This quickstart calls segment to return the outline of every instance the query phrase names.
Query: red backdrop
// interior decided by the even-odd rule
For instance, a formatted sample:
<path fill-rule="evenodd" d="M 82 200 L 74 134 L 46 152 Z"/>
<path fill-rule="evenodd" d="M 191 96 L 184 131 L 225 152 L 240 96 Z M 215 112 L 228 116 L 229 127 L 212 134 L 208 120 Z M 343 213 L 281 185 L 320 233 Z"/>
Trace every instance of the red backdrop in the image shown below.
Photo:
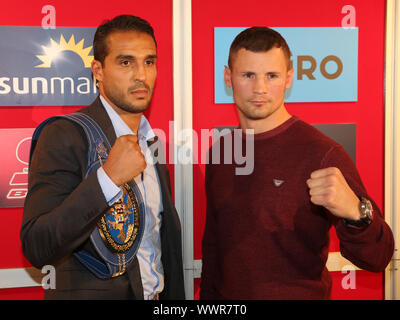
<path fill-rule="evenodd" d="M 326 1 L 312 0 L 287 0 L 283 2 L 276 1 L 238 0 L 193 0 L 192 4 L 193 19 L 192 24 L 193 46 L 193 129 L 198 132 L 202 128 L 212 128 L 216 126 L 231 126 L 239 124 L 234 104 L 214 104 L 214 50 L 213 46 L 214 36 L 214 27 L 248 27 L 258 25 L 273 27 L 340 27 L 344 16 L 341 12 L 343 7 L 350 3 L 345 0 Z M 312 124 L 357 123 L 357 166 L 366 188 L 382 210 L 383 208 L 383 144 L 384 122 L 383 91 L 385 5 L 384 0 L 374 1 L 352 0 L 351 4 L 356 10 L 356 25 L 359 29 L 359 42 L 358 101 L 345 103 L 286 103 L 289 112 Z M 334 281 L 332 299 L 381 299 L 383 295 L 382 274 L 375 274 L 365 271 L 357 271 L 356 276 L 357 289 L 353 290 L 343 290 L 340 284 L 344 274 L 337 272 L 331 273 Z M 204 165 L 196 165 L 194 169 L 194 258 L 201 259 L 201 241 L 205 219 Z M 331 251 L 339 251 L 336 235 L 332 230 Z M 196 281 L 196 293 L 199 281 Z"/>
<path fill-rule="evenodd" d="M 33 0 L 29 1 L 16 0 L 3 2 L 0 12 L 0 24 L 4 26 L 41 26 L 42 18 L 46 15 L 41 13 L 43 5 L 53 5 L 56 10 L 56 27 L 96 27 L 106 19 L 112 18 L 120 14 L 131 14 L 139 16 L 150 22 L 154 28 L 158 46 L 158 79 L 151 107 L 146 114 L 153 128 L 158 128 L 164 130 L 168 136 L 168 121 L 173 119 L 172 60 L 172 0 L 154 0 L 150 3 L 125 0 L 113 1 L 100 0 L 96 1 L 80 1 L 76 0 L 64 1 Z M 0 208 L 0 214 L 2 221 L 0 228 L 1 239 L 0 244 L 0 269 L 30 267 L 29 263 L 22 255 L 19 234 L 22 216 L 22 208 Z M 0 107 L 0 128 L 34 128 L 43 120 L 53 115 L 59 114 L 70 113 L 79 109 L 84 106 L 62 107 L 58 106 L 34 107 Z M 0 299 L 40 299 L 44 296 L 41 287 L 33 288 L 0 289 Z M 169 166 L 171 175 L 173 179 L 173 166 Z"/>
<path fill-rule="evenodd" d="M 199 133 L 200 129 L 218 126 L 237 125 L 238 121 L 233 104 L 214 105 L 213 99 L 214 85 L 213 27 L 243 27 L 255 25 L 265 25 L 275 27 L 339 27 L 343 16 L 340 9 L 349 3 L 344 0 L 329 1 L 307 0 L 302 1 L 290 0 L 279 2 L 248 0 L 244 2 L 237 0 L 193 0 L 192 8 L 193 14 L 193 129 Z M 359 29 L 359 68 L 358 101 L 353 103 L 291 103 L 287 105 L 290 112 L 310 123 L 357 123 L 357 166 L 369 193 L 383 210 L 383 111 L 384 22 L 385 10 L 385 0 L 368 1 L 354 0 L 350 4 L 356 8 L 356 25 Z M 155 0 L 150 3 L 122 0 L 115 2 L 104 1 L 88 2 L 74 0 L 64 1 L 17 0 L 2 3 L 0 14 L 1 26 L 40 26 L 43 17 L 42 6 L 50 4 L 56 8 L 56 26 L 96 27 L 105 19 L 124 13 L 135 14 L 148 20 L 154 27 L 158 43 L 158 79 L 152 106 L 147 114 L 153 127 L 163 129 L 168 135 L 168 120 L 173 120 L 172 73 L 172 0 Z M 23 208 L 0 209 L 2 220 L 0 227 L 1 241 L 0 268 L 19 268 L 31 266 L 21 253 L 19 232 Z M 83 106 L 65 107 L 0 107 L 0 128 L 33 128 L 45 118 L 57 114 L 73 112 Z M 382 274 L 375 274 L 365 271 L 357 271 L 357 290 L 343 290 L 339 284 L 343 276 L 340 272 L 331 273 L 334 281 L 332 298 L 347 299 L 381 299 L 383 295 Z M 201 259 L 201 240 L 204 226 L 205 208 L 204 177 L 204 165 L 194 165 L 194 259 Z M 0 289 L 0 299 L 40 299 L 44 296 L 41 288 L 23 288 L 19 289 Z M 331 251 L 338 251 L 337 239 L 332 231 Z M 169 165 L 173 179 L 173 167 Z M 196 280 L 196 292 L 200 281 Z"/>

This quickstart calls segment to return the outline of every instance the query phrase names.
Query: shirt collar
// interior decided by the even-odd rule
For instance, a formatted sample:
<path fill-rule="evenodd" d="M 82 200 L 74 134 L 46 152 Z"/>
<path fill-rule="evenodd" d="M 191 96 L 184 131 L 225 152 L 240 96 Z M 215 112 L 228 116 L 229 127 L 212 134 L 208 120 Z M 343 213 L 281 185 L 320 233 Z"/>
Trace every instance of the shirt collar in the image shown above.
<path fill-rule="evenodd" d="M 112 107 L 110 105 L 103 96 L 100 95 L 100 99 L 111 121 L 116 134 L 117 139 L 121 135 L 133 134 L 132 130 L 128 126 Z M 147 141 L 155 137 L 154 131 L 152 129 L 146 117 L 142 113 L 141 119 L 138 130 L 138 139 L 141 140 Z"/>

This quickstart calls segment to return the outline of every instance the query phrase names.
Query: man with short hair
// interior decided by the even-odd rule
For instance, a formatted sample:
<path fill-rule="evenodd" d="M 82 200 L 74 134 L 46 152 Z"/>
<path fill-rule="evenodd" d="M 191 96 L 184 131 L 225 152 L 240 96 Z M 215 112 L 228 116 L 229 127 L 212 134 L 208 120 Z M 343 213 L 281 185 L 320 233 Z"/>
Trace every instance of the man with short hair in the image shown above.
<path fill-rule="evenodd" d="M 150 161 L 156 152 L 162 153 L 161 145 L 143 114 L 150 104 L 156 79 L 157 48 L 153 30 L 149 23 L 141 18 L 129 15 L 121 15 L 98 26 L 94 39 L 94 60 L 92 64 L 92 72 L 98 84 L 100 95 L 91 105 L 74 114 L 72 118 L 55 120 L 43 127 L 32 155 L 29 174 L 29 189 L 25 204 L 21 233 L 23 252 L 30 262 L 38 268 L 48 264 L 54 265 L 56 269 L 56 289 L 45 290 L 45 299 L 184 299 L 184 293 L 180 222 L 171 198 L 169 171 L 164 163 Z M 103 131 L 105 138 L 89 139 Z M 89 162 L 93 155 L 93 151 L 95 162 Z"/>
<path fill-rule="evenodd" d="M 376 205 L 366 192 L 354 163 L 340 145 L 297 117 L 289 114 L 284 103 L 285 90 L 291 87 L 293 76 L 289 48 L 280 33 L 265 27 L 254 27 L 242 31 L 232 43 L 229 55 L 229 68 L 225 67 L 224 76 L 226 85 L 232 88 L 241 130 L 253 129 L 254 135 L 254 171 L 248 175 L 235 175 L 237 164 L 213 164 L 212 158 L 206 168 L 205 182 L 207 199 L 207 210 L 206 223 L 202 245 L 203 255 L 202 279 L 200 299 L 329 299 L 331 291 L 331 277 L 326 267 L 329 248 L 329 230 L 334 224 L 340 242 L 341 254 L 360 268 L 381 273 L 390 261 L 394 248 L 393 235 Z M 224 150 L 235 150 L 236 145 L 225 148 L 229 140 L 220 138 L 213 146 L 210 155 L 217 154 L 224 160 Z"/>

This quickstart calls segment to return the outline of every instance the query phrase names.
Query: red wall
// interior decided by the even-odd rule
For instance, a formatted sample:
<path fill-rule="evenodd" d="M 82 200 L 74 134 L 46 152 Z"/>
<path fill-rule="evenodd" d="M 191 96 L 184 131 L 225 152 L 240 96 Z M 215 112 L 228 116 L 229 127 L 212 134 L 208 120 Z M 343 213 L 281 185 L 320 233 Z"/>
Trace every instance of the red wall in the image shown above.
<path fill-rule="evenodd" d="M 282 2 L 247 0 L 193 0 L 192 8 L 193 14 L 193 129 L 199 133 L 202 128 L 211 128 L 215 126 L 238 125 L 234 104 L 214 105 L 214 91 L 213 27 L 243 27 L 255 25 L 265 25 L 275 27 L 339 27 L 343 16 L 340 9 L 349 3 L 345 0 L 326 1 L 308 0 L 287 0 Z M 383 111 L 384 22 L 385 0 L 368 1 L 352 0 L 351 4 L 356 8 L 356 24 L 359 29 L 359 72 L 358 101 L 353 103 L 291 103 L 287 105 L 289 111 L 310 123 L 357 123 L 357 166 L 368 191 L 383 210 Z M 123 0 L 116 2 L 100 0 L 87 2 L 74 0 L 66 1 L 33 0 L 29 1 L 16 0 L 2 3 L 0 14 L 0 24 L 7 26 L 40 26 L 43 15 L 41 11 L 42 7 L 49 4 L 56 7 L 56 26 L 71 26 L 96 27 L 106 18 L 111 18 L 122 13 L 131 13 L 147 19 L 154 27 L 158 43 L 158 79 L 152 106 L 147 114 L 153 127 L 162 129 L 168 134 L 168 120 L 173 120 L 172 73 L 172 0 L 158 0 L 138 2 Z M 0 226 L 1 242 L 0 268 L 19 268 L 31 266 L 21 254 L 19 232 L 23 208 L 0 209 L 2 220 Z M 44 119 L 52 115 L 73 112 L 81 107 L 38 107 L 0 107 L 0 128 L 33 128 Z M 343 276 L 340 272 L 331 273 L 334 281 L 332 297 L 342 299 L 381 299 L 383 295 L 382 274 L 375 274 L 365 271 L 357 271 L 357 290 L 343 290 L 339 284 Z M 201 240 L 204 226 L 205 208 L 204 179 L 204 165 L 194 165 L 194 259 L 201 259 Z M 41 288 L 22 288 L 18 289 L 0 289 L 0 299 L 40 299 L 44 296 Z M 337 239 L 332 232 L 331 251 L 338 251 Z M 174 166 L 169 165 L 172 179 Z M 199 280 L 195 280 L 195 285 L 197 292 Z"/>
<path fill-rule="evenodd" d="M 342 19 L 345 15 L 341 13 L 342 7 L 350 3 L 346 0 L 325 1 L 313 0 L 260 1 L 254 0 L 193 0 L 192 10 L 193 14 L 192 30 L 193 39 L 193 129 L 198 132 L 202 128 L 212 128 L 216 126 L 233 126 L 239 124 L 234 104 L 214 104 L 214 50 L 213 46 L 214 36 L 213 27 L 248 27 L 258 25 L 273 27 L 340 27 Z M 286 103 L 289 112 L 312 124 L 349 123 L 357 123 L 357 166 L 367 190 L 383 210 L 383 158 L 384 108 L 383 103 L 384 33 L 385 1 L 381 0 L 368 1 L 354 0 L 350 4 L 356 8 L 356 25 L 359 29 L 359 48 L 358 101 L 345 103 Z M 334 282 L 332 294 L 332 298 L 347 299 L 358 298 L 379 299 L 383 298 L 382 274 L 375 274 L 365 271 L 357 271 L 357 290 L 343 290 L 340 285 L 343 275 L 340 271 L 332 274 Z M 195 165 L 194 170 L 194 259 L 201 259 L 201 241 L 205 219 L 204 165 Z M 338 251 L 338 244 L 336 236 L 332 230 L 331 251 Z"/>
<path fill-rule="evenodd" d="M 53 5 L 56 10 L 56 27 L 97 27 L 103 20 L 112 18 L 120 14 L 133 14 L 148 20 L 154 28 L 158 46 L 158 79 L 151 107 L 146 114 L 153 128 L 159 128 L 165 131 L 168 139 L 168 121 L 173 119 L 172 60 L 172 0 L 154 0 L 150 3 L 145 1 L 140 2 L 127 0 L 111 1 L 102 0 L 94 1 L 81 1 L 75 0 L 63 1 L 33 0 L 27 1 L 18 0 L 3 2 L 0 12 L 0 24 L 4 26 L 41 26 L 41 21 L 44 16 L 41 12 L 44 5 Z M 19 234 L 22 216 L 22 208 L 0 208 L 0 215 L 2 219 L 0 226 L 1 239 L 0 244 L 0 268 L 20 268 L 30 266 L 29 262 L 22 256 Z M 53 115 L 70 113 L 84 106 L 63 107 L 51 106 L 37 107 L 0 107 L 0 128 L 34 128 L 43 120 Z M 0 289 L 0 299 L 43 299 L 43 290 L 39 287 L 33 288 Z M 173 179 L 173 166 L 169 166 L 171 175 Z"/>

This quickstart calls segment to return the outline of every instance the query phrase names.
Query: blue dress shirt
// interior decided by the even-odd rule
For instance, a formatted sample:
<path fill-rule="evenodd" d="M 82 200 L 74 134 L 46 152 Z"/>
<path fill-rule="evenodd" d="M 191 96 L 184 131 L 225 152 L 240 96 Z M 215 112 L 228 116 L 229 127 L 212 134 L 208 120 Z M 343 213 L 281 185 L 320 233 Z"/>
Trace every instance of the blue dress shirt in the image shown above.
<path fill-rule="evenodd" d="M 137 255 L 139 263 L 145 300 L 151 299 L 163 290 L 164 286 L 164 274 L 161 259 L 161 246 L 160 233 L 162 205 L 160 182 L 151 157 L 151 152 L 147 145 L 148 140 L 154 138 L 155 135 L 147 119 L 142 115 L 138 131 L 138 142 L 145 157 L 147 166 L 143 172 L 134 179 L 142 195 L 145 205 L 145 226 L 143 238 L 139 247 Z M 122 195 L 122 190 L 112 182 L 101 166 L 97 172 L 98 180 L 107 201 L 111 205 L 119 199 Z M 117 113 L 101 95 L 100 99 L 111 120 L 117 138 L 123 135 L 134 134 L 131 130 Z"/>

